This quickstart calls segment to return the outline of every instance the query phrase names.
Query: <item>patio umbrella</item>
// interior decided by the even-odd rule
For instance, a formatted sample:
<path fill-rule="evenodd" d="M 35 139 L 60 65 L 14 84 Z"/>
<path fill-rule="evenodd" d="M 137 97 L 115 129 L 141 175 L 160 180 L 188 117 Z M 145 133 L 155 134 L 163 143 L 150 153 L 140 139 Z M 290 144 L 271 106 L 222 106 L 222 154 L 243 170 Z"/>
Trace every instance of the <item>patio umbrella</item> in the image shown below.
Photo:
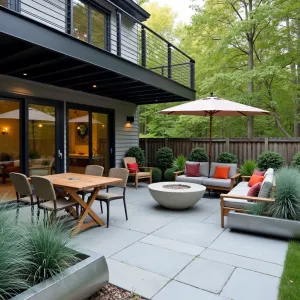
<path fill-rule="evenodd" d="M 29 108 L 28 117 L 28 118 L 32 125 L 32 129 L 33 147 L 34 151 L 35 149 L 34 125 L 36 121 L 44 121 L 55 122 L 55 117 L 52 116 L 34 108 Z M 0 113 L 0 118 L 3 119 L 19 119 L 20 117 L 20 111 L 21 110 L 17 109 L 1 114 Z"/>
<path fill-rule="evenodd" d="M 209 97 L 183 104 L 173 107 L 162 110 L 160 113 L 170 115 L 181 115 L 202 116 L 209 117 L 210 119 L 209 156 L 209 163 L 211 162 L 212 152 L 212 124 L 214 116 L 244 116 L 267 115 L 271 115 L 268 111 L 235 102 L 231 101 L 221 98 L 213 96 L 212 92 L 210 97 Z"/>

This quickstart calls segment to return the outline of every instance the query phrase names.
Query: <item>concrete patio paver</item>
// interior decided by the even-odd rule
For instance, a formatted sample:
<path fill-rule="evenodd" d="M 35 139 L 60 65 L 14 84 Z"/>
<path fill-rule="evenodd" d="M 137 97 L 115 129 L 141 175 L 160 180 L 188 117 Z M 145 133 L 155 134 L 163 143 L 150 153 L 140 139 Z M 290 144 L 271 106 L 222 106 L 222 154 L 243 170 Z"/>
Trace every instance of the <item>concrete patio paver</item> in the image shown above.
<path fill-rule="evenodd" d="M 112 259 L 107 260 L 110 276 L 110 282 L 118 286 L 127 290 L 138 294 L 142 296 L 150 299 L 152 297 L 168 283 L 170 279 L 166 277 L 132 266 L 126 264 Z"/>
<path fill-rule="evenodd" d="M 209 247 L 209 248 L 221 251 L 243 256 L 260 260 L 277 264 L 282 265 L 284 264 L 285 257 L 288 245 L 286 241 L 269 238 L 247 234 L 230 231 L 228 228 L 227 230 L 222 233 Z"/>
<path fill-rule="evenodd" d="M 262 274 L 255 272 L 247 270 L 237 268 L 234 272 L 226 285 L 220 295 L 231 299 L 238 300 L 277 300 L 279 282 L 279 278 Z"/>
<path fill-rule="evenodd" d="M 216 294 L 220 293 L 231 275 L 235 268 L 232 266 L 209 260 L 201 258 L 197 258 L 191 262 L 180 274 L 175 277 L 175 280 L 185 283 Z"/>
<path fill-rule="evenodd" d="M 152 235 L 149 235 L 139 241 L 141 242 L 168 249 L 187 254 L 195 256 L 199 255 L 200 253 L 206 249 L 206 248 L 190 244 L 164 238 Z"/>
<path fill-rule="evenodd" d="M 189 262 L 193 260 L 193 256 L 185 254 L 143 243 L 138 242 L 132 245 L 121 251 L 111 258 L 128 264 L 134 266 L 153 272 L 157 274 L 171 278 L 177 275 Z"/>
<path fill-rule="evenodd" d="M 211 249 L 207 249 L 201 253 L 200 257 L 211 260 L 238 267 L 254 271 L 273 276 L 280 277 L 283 271 L 283 266 L 276 264 L 262 261 L 250 258 L 237 255 L 219 251 Z"/>
<path fill-rule="evenodd" d="M 192 244 L 199 246 L 207 247 L 224 231 L 220 226 L 213 224 L 205 223 L 197 221 L 190 220 L 184 219 L 176 219 L 170 223 L 153 233 L 154 235 L 175 240 Z"/>
<path fill-rule="evenodd" d="M 227 298 L 225 298 L 202 290 L 182 283 L 172 280 L 171 282 L 167 284 L 164 288 L 153 297 L 153 300 L 164 300 L 168 299 L 173 300 L 230 300 Z"/>

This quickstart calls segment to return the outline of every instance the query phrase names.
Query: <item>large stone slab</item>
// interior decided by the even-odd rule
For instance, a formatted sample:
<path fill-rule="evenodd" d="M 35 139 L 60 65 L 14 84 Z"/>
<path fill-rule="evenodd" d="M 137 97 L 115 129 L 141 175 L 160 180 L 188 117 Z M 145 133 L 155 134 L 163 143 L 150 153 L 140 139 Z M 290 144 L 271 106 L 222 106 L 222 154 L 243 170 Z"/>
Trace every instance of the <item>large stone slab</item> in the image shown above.
<path fill-rule="evenodd" d="M 149 298 L 153 297 L 160 289 L 168 283 L 169 279 L 160 275 L 120 262 L 110 259 L 107 260 L 109 271 L 110 283 L 120 287 L 138 294 L 144 297 Z"/>
<path fill-rule="evenodd" d="M 208 247 L 224 230 L 219 226 L 214 224 L 204 223 L 199 222 L 190 220 L 182 219 L 178 219 L 173 221 L 167 225 L 153 233 L 153 235 L 188 243 L 195 245 L 204 247 Z"/>
<path fill-rule="evenodd" d="M 173 280 L 169 283 L 160 291 L 153 297 L 153 300 L 226 300 L 228 299 L 202 290 L 182 283 Z"/>
<path fill-rule="evenodd" d="M 239 233 L 231 231 L 228 229 L 217 238 L 209 247 L 209 248 L 221 251 L 239 255 L 264 261 L 282 265 L 284 264 L 284 262 L 288 244 L 286 241 L 258 236 L 243 233 Z"/>
<path fill-rule="evenodd" d="M 270 276 L 247 270 L 237 268 L 232 275 L 222 292 L 221 295 L 230 299 L 239 300 L 277 300 L 279 282 L 279 278 Z"/>
<path fill-rule="evenodd" d="M 276 264 L 262 261 L 237 255 L 232 254 L 211 249 L 208 248 L 201 253 L 200 257 L 215 261 L 242 268 L 274 276 L 280 277 L 283 271 L 283 266 Z"/>
<path fill-rule="evenodd" d="M 201 258 L 196 258 L 193 262 L 186 267 L 180 274 L 175 277 L 175 281 L 176 280 L 195 286 L 199 288 L 216 294 L 220 293 L 227 281 L 231 275 L 235 268 L 231 266 L 217 262 Z"/>
<path fill-rule="evenodd" d="M 194 257 L 186 254 L 180 253 L 170 250 L 139 242 L 132 245 L 121 251 L 112 257 L 114 259 L 128 264 L 134 266 L 171 278 L 177 275 Z"/>

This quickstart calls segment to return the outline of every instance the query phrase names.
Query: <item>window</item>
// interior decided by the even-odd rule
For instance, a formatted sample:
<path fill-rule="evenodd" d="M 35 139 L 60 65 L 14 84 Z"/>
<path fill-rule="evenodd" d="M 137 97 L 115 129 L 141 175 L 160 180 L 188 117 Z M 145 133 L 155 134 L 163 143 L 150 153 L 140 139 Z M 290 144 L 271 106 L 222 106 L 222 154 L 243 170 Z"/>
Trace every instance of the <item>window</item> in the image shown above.
<path fill-rule="evenodd" d="M 74 5 L 73 9 L 74 13 L 74 26 L 73 35 L 79 39 L 92 44 L 100 48 L 106 48 L 106 28 L 107 18 L 108 18 L 107 14 L 103 12 L 91 5 L 86 3 L 79 0 L 73 0 Z"/>

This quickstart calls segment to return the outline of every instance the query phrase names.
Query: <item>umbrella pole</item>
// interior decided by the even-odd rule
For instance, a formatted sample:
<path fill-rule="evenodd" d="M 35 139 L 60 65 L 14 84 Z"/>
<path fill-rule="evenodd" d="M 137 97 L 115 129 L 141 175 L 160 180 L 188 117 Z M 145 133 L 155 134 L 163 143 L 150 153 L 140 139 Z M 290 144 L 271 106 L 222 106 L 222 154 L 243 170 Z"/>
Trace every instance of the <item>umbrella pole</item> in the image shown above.
<path fill-rule="evenodd" d="M 210 167 L 212 159 L 212 127 L 213 115 L 214 114 L 210 113 L 210 130 L 209 145 L 209 170 L 210 168 Z"/>

